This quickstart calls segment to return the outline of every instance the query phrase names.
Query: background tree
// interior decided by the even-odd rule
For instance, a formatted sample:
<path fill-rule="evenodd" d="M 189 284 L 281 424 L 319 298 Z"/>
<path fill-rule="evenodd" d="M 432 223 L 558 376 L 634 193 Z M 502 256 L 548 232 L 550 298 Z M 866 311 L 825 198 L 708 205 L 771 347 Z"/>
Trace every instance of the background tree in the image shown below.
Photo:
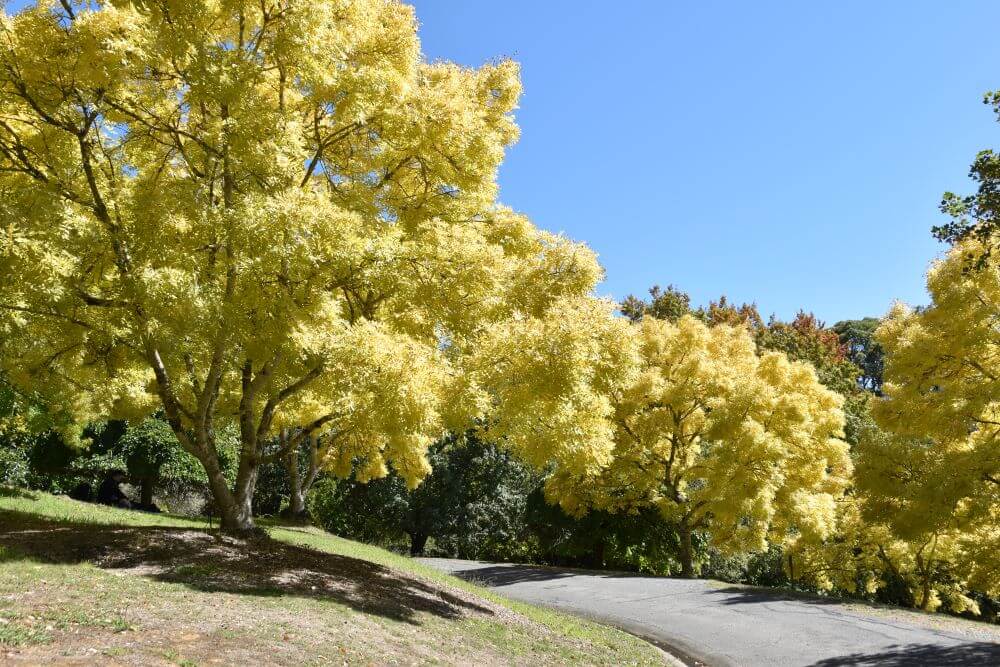
<path fill-rule="evenodd" d="M 1000 593 L 1000 538 L 996 518 L 1000 512 L 1000 419 L 996 398 L 1000 380 L 1000 349 L 995 324 L 1000 314 L 1000 265 L 984 244 L 972 238 L 960 242 L 929 270 L 927 284 L 932 304 L 916 311 L 897 304 L 875 335 L 886 352 L 884 399 L 874 403 L 873 414 L 886 435 L 876 442 L 881 463 L 871 485 L 890 509 L 892 529 L 907 540 L 919 535 L 953 536 L 948 558 L 956 578 L 994 596 Z M 986 258 L 980 268 L 969 270 L 969 256 Z"/>
<path fill-rule="evenodd" d="M 537 485 L 538 476 L 503 449 L 481 441 L 473 431 L 461 437 L 449 436 L 433 446 L 430 453 L 434 472 L 418 487 L 411 491 L 397 474 L 363 484 L 354 479 L 322 481 L 310 500 L 310 512 L 316 521 L 338 534 L 389 546 L 405 537 L 413 554 L 422 554 L 429 538 L 433 538 L 436 554 L 473 559 L 524 559 L 533 555 L 525 522 L 526 502 L 531 489 Z"/>
<path fill-rule="evenodd" d="M 528 533 L 532 536 L 538 560 L 553 565 L 622 570 L 668 575 L 679 570 L 679 539 L 676 527 L 667 522 L 655 508 L 645 508 L 633 514 L 592 510 L 581 516 L 569 516 L 560 507 L 547 502 L 541 484 L 528 495 L 526 520 Z"/>
<path fill-rule="evenodd" d="M 198 461 L 183 449 L 169 425 L 160 418 L 151 417 L 134 424 L 129 424 L 116 440 L 105 444 L 99 442 L 91 445 L 90 451 L 99 455 L 102 451 L 112 453 L 123 460 L 132 485 L 138 487 L 140 495 L 139 501 L 146 506 L 154 502 L 154 494 L 164 483 L 173 491 L 204 487 L 207 480 Z M 223 445 L 221 458 L 224 472 L 234 470 L 232 450 Z M 231 432 L 226 440 L 233 441 Z"/>
<path fill-rule="evenodd" d="M 847 359 L 861 370 L 857 380 L 861 388 L 877 395 L 881 394 L 884 369 L 884 351 L 881 346 L 875 339 L 875 332 L 880 323 L 880 319 L 869 317 L 861 319 L 841 321 L 834 325 L 833 331 L 837 333 L 841 344 L 846 351 Z"/>
<path fill-rule="evenodd" d="M 734 326 L 744 326 L 755 333 L 764 327 L 764 322 L 755 304 L 744 303 L 738 306 L 728 300 L 723 294 L 718 301 L 710 301 L 708 307 L 699 307 L 694 313 L 697 318 L 712 326 L 723 324 Z"/>
<path fill-rule="evenodd" d="M 794 360 L 807 362 L 814 368 L 821 383 L 844 396 L 852 395 L 858 391 L 857 378 L 859 374 L 858 368 L 847 358 L 847 351 L 836 332 L 828 328 L 812 314 L 800 310 L 792 321 L 787 323 L 772 317 L 766 327 L 761 327 L 756 334 L 756 342 L 762 350 L 781 351 Z"/>
<path fill-rule="evenodd" d="M 654 507 L 679 530 L 682 575 L 694 575 L 693 532 L 705 531 L 718 548 L 765 550 L 769 539 L 781 544 L 803 533 L 829 534 L 834 528 L 835 499 L 843 493 L 851 469 L 846 444 L 837 439 L 843 426 L 842 398 L 819 384 L 811 367 L 774 352 L 758 356 L 754 342 L 745 327 L 724 325 L 708 326 L 688 315 L 675 324 L 646 318 L 637 331 L 643 362 L 637 379 L 613 393 L 614 457 L 607 469 L 590 480 L 557 470 L 546 485 L 546 494 L 574 515 L 592 508 L 613 512 L 633 512 L 645 507 Z"/>
<path fill-rule="evenodd" d="M 291 448 L 285 458 L 284 463 L 288 484 L 288 506 L 286 510 L 286 515 L 291 518 L 301 519 L 307 516 L 306 500 L 310 490 L 319 477 L 324 453 L 320 437 L 313 434 L 302 441 L 299 447 Z M 289 436 L 288 432 L 283 432 L 280 437 L 286 440 Z M 279 443 L 280 449 L 286 449 L 285 443 Z"/>
<path fill-rule="evenodd" d="M 979 151 L 970 168 L 969 175 L 978 185 L 976 194 L 963 196 L 950 192 L 943 194 L 940 210 L 950 217 L 951 221 L 931 229 L 937 239 L 956 246 L 967 240 L 976 242 L 966 246 L 966 269 L 983 267 L 991 258 L 1000 228 L 1000 155 L 990 149 Z M 985 93 L 983 102 L 991 107 L 1000 121 L 1000 91 Z"/>
<path fill-rule="evenodd" d="M 620 310 L 630 321 L 637 322 L 647 315 L 655 318 L 673 322 L 691 312 L 689 295 L 672 285 L 668 285 L 664 291 L 658 285 L 654 285 L 649 291 L 650 301 L 645 301 L 629 294 L 621 303 Z"/>
<path fill-rule="evenodd" d="M 4 198 L 0 260 L 0 366 L 17 386 L 42 392 L 82 423 L 101 417 L 140 418 L 160 408 L 182 447 L 203 465 L 226 530 L 252 530 L 252 496 L 261 465 L 279 461 L 311 435 L 322 431 L 331 453 L 326 460 L 343 474 L 358 460 L 361 479 L 385 475 L 391 465 L 412 487 L 430 471 L 425 451 L 448 425 L 460 430 L 489 410 L 506 416 L 518 448 L 569 464 L 601 449 L 592 417 L 569 429 L 579 397 L 545 393 L 568 427 L 542 439 L 522 425 L 535 402 L 507 403 L 485 379 L 504 383 L 504 368 L 480 374 L 475 351 L 526 321 L 545 323 L 553 305 L 587 298 L 601 274 L 592 251 L 541 230 L 496 202 L 496 169 L 518 132 L 511 116 L 520 92 L 517 66 L 506 60 L 477 69 L 422 61 L 412 7 L 394 1 L 368 0 L 259 3 L 74 2 L 42 3 L 0 18 L 0 190 Z M 216 433 L 229 423 L 240 435 L 239 465 L 232 484 L 225 478 Z M 554 336 L 568 335 L 573 317 L 543 325 Z M 283 445 L 275 446 L 281 428 L 291 433 Z"/>

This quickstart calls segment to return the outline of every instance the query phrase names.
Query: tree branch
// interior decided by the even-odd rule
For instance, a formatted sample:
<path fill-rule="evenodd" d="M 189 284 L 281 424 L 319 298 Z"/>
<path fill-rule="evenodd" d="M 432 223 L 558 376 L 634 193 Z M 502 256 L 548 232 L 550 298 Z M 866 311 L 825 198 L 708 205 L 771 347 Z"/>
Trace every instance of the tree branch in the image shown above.
<path fill-rule="evenodd" d="M 286 400 L 304 388 L 323 372 L 323 364 L 321 363 L 312 369 L 305 375 L 283 389 L 267 401 L 262 411 L 256 434 L 258 440 L 263 439 L 270 429 L 276 409 Z"/>

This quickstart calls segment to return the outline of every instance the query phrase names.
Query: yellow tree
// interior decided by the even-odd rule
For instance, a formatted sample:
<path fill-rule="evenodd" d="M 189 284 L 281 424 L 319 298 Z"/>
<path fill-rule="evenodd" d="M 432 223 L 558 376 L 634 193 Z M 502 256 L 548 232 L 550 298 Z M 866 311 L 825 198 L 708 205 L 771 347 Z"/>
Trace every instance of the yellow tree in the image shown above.
<path fill-rule="evenodd" d="M 876 510 L 886 517 L 896 535 L 917 546 L 936 545 L 937 560 L 946 564 L 951 577 L 994 595 L 1000 592 L 1000 441 L 1000 337 L 996 323 L 1000 320 L 1000 260 L 979 241 L 971 238 L 953 247 L 929 272 L 927 282 L 931 306 L 915 311 L 897 303 L 875 335 L 886 352 L 885 398 L 874 403 L 873 414 L 886 435 L 869 443 L 871 465 L 865 471 L 866 492 L 877 502 Z M 920 597 L 926 605 L 934 606 L 932 579 L 927 579 Z"/>
<path fill-rule="evenodd" d="M 203 463 L 227 530 L 252 529 L 252 492 L 260 464 L 283 458 L 307 438 L 320 435 L 327 465 L 341 471 L 359 462 L 362 477 L 383 475 L 390 464 L 413 485 L 429 471 L 424 450 L 449 425 L 462 429 L 471 418 L 488 414 L 520 436 L 519 446 L 541 459 L 601 458 L 600 430 L 586 422 L 530 443 L 523 406 L 504 401 L 486 381 L 503 381 L 503 371 L 482 371 L 479 346 L 521 326 L 542 326 L 574 343 L 572 303 L 585 310 L 600 270 L 590 250 L 535 228 L 526 218 L 496 204 L 496 169 L 518 132 L 511 115 L 521 90 L 516 64 L 505 60 L 476 69 L 422 61 L 412 7 L 392 0 L 123 0 L 42 2 L 0 20 L 0 371 L 83 420 L 96 416 L 139 416 L 161 408 L 183 446 Z M 220 470 L 214 432 L 227 422 L 238 425 L 242 448 L 235 486 L 228 486 Z M 548 397 L 570 422 L 588 376 L 567 368 L 569 394 Z"/>
<path fill-rule="evenodd" d="M 955 460 L 949 453 L 955 449 L 927 438 L 914 438 L 893 433 L 871 425 L 864 429 L 855 451 L 856 475 L 856 492 L 860 502 L 862 519 L 867 529 L 862 535 L 866 552 L 878 555 L 875 565 L 908 587 L 911 604 L 927 611 L 934 611 L 945 602 L 953 612 L 978 611 L 976 603 L 966 596 L 965 546 L 970 536 L 977 541 L 982 535 L 971 536 L 967 531 L 976 529 L 963 520 L 960 499 L 964 494 L 966 466 L 954 466 Z"/>
<path fill-rule="evenodd" d="M 837 588 L 871 595 L 881 590 L 887 600 L 933 611 L 944 605 L 952 611 L 979 613 L 978 605 L 968 594 L 968 570 L 962 566 L 974 556 L 968 549 L 989 536 L 967 526 L 947 503 L 928 502 L 938 491 L 944 494 L 962 474 L 948 466 L 946 452 L 927 439 L 916 440 L 891 434 L 868 422 L 852 452 L 855 470 L 853 491 L 838 502 L 838 532 L 825 539 L 802 540 L 790 551 L 791 577 L 823 589 Z M 988 590 L 997 591 L 995 582 Z"/>
<path fill-rule="evenodd" d="M 643 507 L 654 507 L 679 528 L 683 576 L 694 575 L 692 532 L 704 530 L 718 547 L 729 550 L 766 548 L 767 542 L 791 543 L 806 535 L 826 536 L 835 528 L 835 501 L 844 491 L 851 467 L 846 444 L 839 439 L 843 426 L 842 397 L 819 384 L 814 370 L 807 364 L 789 361 L 781 352 L 759 354 L 746 327 L 721 324 L 710 327 L 689 315 L 673 323 L 646 317 L 633 331 L 640 358 L 639 370 L 625 382 L 611 388 L 613 455 L 610 465 L 589 479 L 562 468 L 550 478 L 546 492 L 572 514 L 595 508 L 615 512 L 633 512 Z"/>

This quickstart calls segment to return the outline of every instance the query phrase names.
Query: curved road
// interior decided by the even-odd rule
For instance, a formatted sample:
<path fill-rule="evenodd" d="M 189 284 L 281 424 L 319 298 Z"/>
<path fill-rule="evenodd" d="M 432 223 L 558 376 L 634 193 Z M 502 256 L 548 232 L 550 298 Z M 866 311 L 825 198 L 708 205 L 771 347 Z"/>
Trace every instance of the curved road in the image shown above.
<path fill-rule="evenodd" d="M 714 666 L 811 666 L 816 667 L 930 665 L 935 666 L 1000 665 L 1000 627 L 942 616 L 866 605 L 834 602 L 823 598 L 784 594 L 770 590 L 737 586 L 709 580 L 688 580 L 642 576 L 618 573 L 427 558 L 420 561 L 454 575 L 486 585 L 507 597 L 552 607 L 605 622 L 651 640 L 687 664 Z"/>

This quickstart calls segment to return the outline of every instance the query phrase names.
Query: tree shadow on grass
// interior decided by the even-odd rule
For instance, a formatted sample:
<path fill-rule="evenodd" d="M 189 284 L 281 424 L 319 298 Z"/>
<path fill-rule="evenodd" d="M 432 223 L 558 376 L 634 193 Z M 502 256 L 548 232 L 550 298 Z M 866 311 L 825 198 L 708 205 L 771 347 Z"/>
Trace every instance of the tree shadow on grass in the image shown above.
<path fill-rule="evenodd" d="M 446 618 L 493 614 L 492 610 L 471 594 L 447 590 L 404 573 L 370 562 L 289 544 L 264 537 L 245 541 L 205 530 L 156 526 L 135 527 L 47 521 L 31 514 L 0 510 L 0 546 L 7 547 L 14 557 L 52 563 L 92 563 L 104 569 L 122 570 L 161 581 L 183 584 L 199 591 L 261 596 L 293 596 L 338 602 L 361 612 L 417 624 L 421 613 Z"/>
<path fill-rule="evenodd" d="M 811 667 L 910 667 L 920 665 L 940 667 L 955 667 L 995 665 L 1000 664 L 1000 644 L 988 642 L 974 642 L 951 646 L 942 646 L 930 644 L 914 644 L 895 646 L 881 652 L 864 654 L 858 653 L 826 659 L 815 663 Z"/>

